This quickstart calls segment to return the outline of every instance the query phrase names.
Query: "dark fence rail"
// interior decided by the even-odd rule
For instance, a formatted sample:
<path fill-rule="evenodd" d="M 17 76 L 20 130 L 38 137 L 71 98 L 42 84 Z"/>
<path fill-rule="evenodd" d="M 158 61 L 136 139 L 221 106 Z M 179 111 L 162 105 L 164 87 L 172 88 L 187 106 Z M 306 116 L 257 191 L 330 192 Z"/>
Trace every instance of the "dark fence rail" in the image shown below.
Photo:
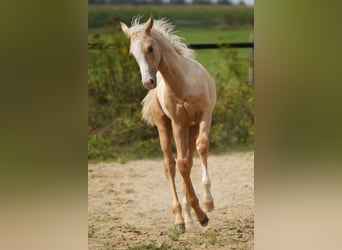
<path fill-rule="evenodd" d="M 254 43 L 224 43 L 220 44 L 189 44 L 188 47 L 192 49 L 210 49 L 229 48 L 254 48 Z M 105 49 L 111 47 L 116 45 L 114 44 L 110 44 L 92 43 L 88 43 L 88 49 Z"/>
<path fill-rule="evenodd" d="M 220 44 L 189 44 L 188 47 L 192 49 L 210 49 L 227 48 L 254 48 L 254 43 L 224 43 Z"/>

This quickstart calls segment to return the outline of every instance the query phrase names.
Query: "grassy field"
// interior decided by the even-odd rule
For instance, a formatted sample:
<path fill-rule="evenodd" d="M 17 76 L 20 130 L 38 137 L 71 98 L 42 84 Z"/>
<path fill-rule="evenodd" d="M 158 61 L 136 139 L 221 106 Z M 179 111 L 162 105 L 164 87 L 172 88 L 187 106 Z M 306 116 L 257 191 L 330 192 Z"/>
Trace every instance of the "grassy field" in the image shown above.
<path fill-rule="evenodd" d="M 230 29 L 228 28 L 224 29 L 206 28 L 184 27 L 176 27 L 176 34 L 184 38 L 186 43 L 190 44 L 213 43 L 225 43 L 246 42 L 250 42 L 250 36 L 253 32 L 252 28 L 245 27 L 238 29 Z M 202 64 L 208 69 L 210 73 L 215 74 L 222 73 L 222 68 L 218 63 L 217 59 L 222 55 L 222 51 L 215 49 L 205 49 L 203 50 L 196 50 L 196 57 L 198 61 Z M 89 29 L 89 39 L 95 35 L 93 34 L 100 34 L 108 43 L 112 43 L 109 33 L 114 32 L 121 32 L 120 30 L 109 28 L 103 28 L 101 29 Z M 237 57 L 240 59 L 249 59 L 251 51 L 250 49 L 232 49 L 237 52 Z"/>
<path fill-rule="evenodd" d="M 178 5 L 159 5 L 155 6 L 147 5 L 138 5 L 134 6 L 130 5 L 94 5 L 92 6 L 88 6 L 88 28 L 96 28 L 115 25 L 119 20 L 127 23 L 131 22 L 132 17 L 142 15 L 146 18 L 152 14 L 156 18 L 167 18 L 178 26 L 199 27 L 213 27 L 217 28 L 232 27 L 253 26 L 254 20 L 254 7 L 238 6 L 198 6 L 194 5 L 190 6 Z"/>
<path fill-rule="evenodd" d="M 253 32 L 252 28 L 229 29 L 199 28 L 181 27 L 177 30 L 179 30 L 178 35 L 184 38 L 186 42 L 190 44 L 213 43 L 226 43 L 249 42 L 250 40 L 250 36 Z M 216 49 L 207 49 L 203 50 L 196 50 L 196 56 L 197 60 L 201 63 L 213 74 L 222 73 L 222 68 L 218 67 L 219 66 L 217 60 L 221 55 L 223 51 Z M 240 59 L 249 59 L 251 53 L 250 49 L 234 49 L 237 53 L 237 57 Z"/>
<path fill-rule="evenodd" d="M 230 28 L 223 29 L 203 28 L 180 27 L 176 29 L 180 32 L 176 33 L 180 36 L 183 37 L 190 43 L 212 43 L 235 42 L 249 42 L 249 34 L 254 30 L 251 28 L 229 29 Z"/>

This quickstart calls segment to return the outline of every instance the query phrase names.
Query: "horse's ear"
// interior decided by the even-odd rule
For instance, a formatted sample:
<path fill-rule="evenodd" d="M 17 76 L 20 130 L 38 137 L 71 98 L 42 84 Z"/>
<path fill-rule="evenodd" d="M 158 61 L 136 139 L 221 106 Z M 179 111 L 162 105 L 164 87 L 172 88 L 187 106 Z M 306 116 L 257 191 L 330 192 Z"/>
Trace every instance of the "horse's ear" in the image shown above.
<path fill-rule="evenodd" d="M 145 24 L 144 27 L 145 32 L 150 33 L 151 30 L 153 26 L 153 16 L 151 16 Z"/>
<path fill-rule="evenodd" d="M 121 28 L 124 34 L 129 38 L 130 36 L 129 28 L 128 27 L 125 23 L 121 22 L 120 21 Z"/>

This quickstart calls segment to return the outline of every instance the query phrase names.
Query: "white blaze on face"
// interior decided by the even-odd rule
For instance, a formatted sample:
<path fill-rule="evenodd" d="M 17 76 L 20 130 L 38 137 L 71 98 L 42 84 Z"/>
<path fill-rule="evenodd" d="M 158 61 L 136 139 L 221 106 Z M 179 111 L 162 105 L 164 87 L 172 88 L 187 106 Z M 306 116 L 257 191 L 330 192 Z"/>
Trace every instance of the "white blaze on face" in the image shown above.
<path fill-rule="evenodd" d="M 142 80 L 143 83 L 151 78 L 149 71 L 149 68 L 146 60 L 144 56 L 141 51 L 141 42 L 137 40 L 138 41 L 133 41 L 131 47 L 131 52 L 135 58 L 139 66 Z"/>

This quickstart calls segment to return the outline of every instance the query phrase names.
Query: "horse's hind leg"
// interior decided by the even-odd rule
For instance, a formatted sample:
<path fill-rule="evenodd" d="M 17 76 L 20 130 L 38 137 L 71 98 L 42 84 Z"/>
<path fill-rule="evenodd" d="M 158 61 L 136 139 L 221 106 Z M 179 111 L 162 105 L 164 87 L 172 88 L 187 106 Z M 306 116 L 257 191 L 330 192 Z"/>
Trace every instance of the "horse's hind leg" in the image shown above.
<path fill-rule="evenodd" d="M 209 143 L 208 136 L 210 128 L 211 122 L 211 116 L 209 115 L 208 114 L 207 118 L 200 122 L 199 127 L 199 134 L 197 139 L 196 142 L 197 151 L 200 157 L 202 165 L 202 184 L 204 188 L 203 203 L 203 209 L 207 212 L 211 212 L 214 208 L 214 201 L 210 191 L 211 181 L 209 177 L 207 161 L 208 154 L 209 148 Z"/>

